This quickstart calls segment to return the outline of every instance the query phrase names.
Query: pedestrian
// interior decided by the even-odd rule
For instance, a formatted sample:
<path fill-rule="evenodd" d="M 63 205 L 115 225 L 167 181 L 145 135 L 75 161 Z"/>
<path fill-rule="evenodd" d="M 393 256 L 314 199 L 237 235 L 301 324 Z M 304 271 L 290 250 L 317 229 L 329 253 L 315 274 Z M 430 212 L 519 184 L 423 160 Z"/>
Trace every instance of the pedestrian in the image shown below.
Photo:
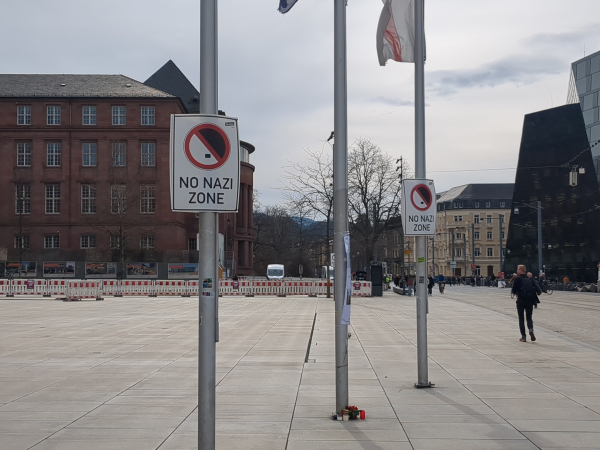
<path fill-rule="evenodd" d="M 539 283 L 534 279 L 532 274 L 531 272 L 527 272 L 527 277 L 532 280 L 535 285 L 535 289 L 536 293 L 535 298 L 536 296 L 536 300 L 534 304 L 534 308 L 537 308 L 540 302 L 538 294 L 538 290 L 541 294 L 541 289 Z"/>
<path fill-rule="evenodd" d="M 427 284 L 428 289 L 428 293 L 431 297 L 432 294 L 432 290 L 434 285 L 434 280 L 432 276 L 430 275 L 428 278 L 428 286 Z"/>
<path fill-rule="evenodd" d="M 400 279 L 399 275 L 395 275 L 394 279 L 393 280 L 394 284 L 396 287 L 400 287 Z"/>
<path fill-rule="evenodd" d="M 536 299 L 536 285 L 532 279 L 527 277 L 526 267 L 523 265 L 517 265 L 517 276 L 514 281 L 512 286 L 511 293 L 517 297 L 516 304 L 519 320 L 519 326 L 521 334 L 520 342 L 526 342 L 525 317 L 527 321 L 527 326 L 532 341 L 537 341 L 534 332 L 532 316 L 534 306 Z"/>
<path fill-rule="evenodd" d="M 407 284 L 408 286 L 408 296 L 412 296 L 413 285 L 414 281 L 412 276 L 410 276 L 409 275 Z"/>

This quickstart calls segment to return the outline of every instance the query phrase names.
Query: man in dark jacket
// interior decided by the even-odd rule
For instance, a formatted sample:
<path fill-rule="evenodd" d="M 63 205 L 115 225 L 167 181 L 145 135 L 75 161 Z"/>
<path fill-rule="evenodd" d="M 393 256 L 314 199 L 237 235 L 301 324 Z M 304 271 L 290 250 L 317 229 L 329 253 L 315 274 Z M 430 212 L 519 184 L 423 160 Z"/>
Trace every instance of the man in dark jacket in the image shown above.
<path fill-rule="evenodd" d="M 536 340 L 533 327 L 532 314 L 537 298 L 536 292 L 539 289 L 532 279 L 527 277 L 526 267 L 520 264 L 517 268 L 517 276 L 514 281 L 511 292 L 518 297 L 516 303 L 519 319 L 519 326 L 521 334 L 520 342 L 526 342 L 526 334 L 524 321 L 526 315 L 527 325 L 532 342 Z"/>

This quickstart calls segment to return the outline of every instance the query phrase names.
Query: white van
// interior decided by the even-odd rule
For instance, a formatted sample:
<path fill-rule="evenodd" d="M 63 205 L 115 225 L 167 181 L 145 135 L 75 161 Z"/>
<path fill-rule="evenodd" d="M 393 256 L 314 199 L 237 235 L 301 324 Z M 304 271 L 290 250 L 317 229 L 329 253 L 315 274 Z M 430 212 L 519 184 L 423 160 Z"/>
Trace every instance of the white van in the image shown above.
<path fill-rule="evenodd" d="M 267 267 L 267 279 L 272 280 L 280 280 L 284 278 L 284 265 L 278 264 L 269 264 Z"/>

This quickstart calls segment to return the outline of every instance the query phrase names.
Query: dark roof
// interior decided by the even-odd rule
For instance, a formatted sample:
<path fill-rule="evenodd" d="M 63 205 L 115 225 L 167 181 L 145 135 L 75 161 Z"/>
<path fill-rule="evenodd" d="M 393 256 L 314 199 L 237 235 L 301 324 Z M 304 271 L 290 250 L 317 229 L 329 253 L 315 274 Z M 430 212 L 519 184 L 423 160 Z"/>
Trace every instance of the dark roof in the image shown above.
<path fill-rule="evenodd" d="M 180 98 L 188 113 L 199 113 L 199 92 L 175 64 L 171 59 L 166 63 L 144 82 L 149 86 L 171 94 Z"/>
<path fill-rule="evenodd" d="M 0 97 L 110 97 L 133 98 L 140 97 L 169 98 L 176 97 L 151 87 L 123 75 L 88 75 L 60 74 L 0 74 Z"/>
<path fill-rule="evenodd" d="M 439 194 L 438 202 L 450 202 L 456 199 L 463 200 L 512 200 L 514 188 L 514 183 L 491 183 L 489 184 L 471 184 L 455 187 Z"/>

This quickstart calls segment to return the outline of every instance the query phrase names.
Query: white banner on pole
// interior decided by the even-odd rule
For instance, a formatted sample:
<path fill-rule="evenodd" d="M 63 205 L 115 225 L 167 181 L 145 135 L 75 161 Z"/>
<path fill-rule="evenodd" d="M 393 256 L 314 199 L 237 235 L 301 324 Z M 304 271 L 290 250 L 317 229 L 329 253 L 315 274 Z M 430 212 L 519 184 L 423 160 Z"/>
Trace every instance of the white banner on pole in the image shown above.
<path fill-rule="evenodd" d="M 341 325 L 350 325 L 351 300 L 352 296 L 351 264 L 350 249 L 350 238 L 349 234 L 344 236 L 345 254 L 346 263 L 345 292 L 345 299 L 342 312 Z M 340 276 L 342 275 L 343 271 L 340 271 Z"/>

